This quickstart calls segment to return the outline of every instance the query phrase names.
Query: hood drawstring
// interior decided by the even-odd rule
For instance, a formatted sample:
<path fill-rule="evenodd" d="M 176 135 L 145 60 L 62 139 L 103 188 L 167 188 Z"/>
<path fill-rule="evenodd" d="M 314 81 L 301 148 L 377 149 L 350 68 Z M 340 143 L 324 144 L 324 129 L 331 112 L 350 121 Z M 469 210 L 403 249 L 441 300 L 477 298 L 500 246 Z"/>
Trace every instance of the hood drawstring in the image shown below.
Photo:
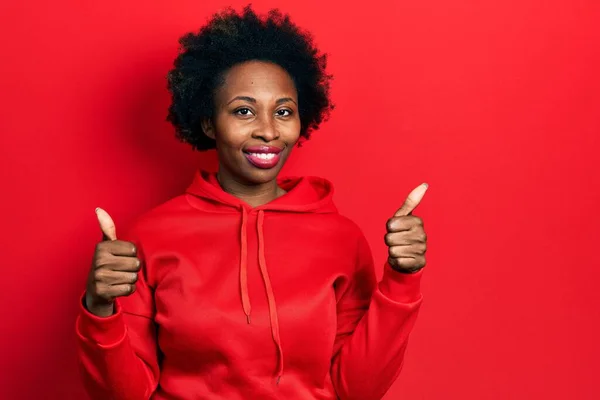
<path fill-rule="evenodd" d="M 246 315 L 247 323 L 250 324 L 251 320 L 250 321 L 251 306 L 248 292 L 247 273 L 247 231 L 246 233 L 247 218 L 248 218 L 246 209 L 242 206 L 242 220 L 240 232 L 241 251 L 240 258 L 240 283 L 242 302 L 243 309 Z"/>
<path fill-rule="evenodd" d="M 279 384 L 284 369 L 283 356 L 275 298 L 269 277 L 266 263 L 263 226 L 264 222 L 264 211 L 259 209 L 257 221 L 258 247 L 258 262 L 265 289 L 267 296 L 269 308 L 271 329 L 273 339 L 277 348 L 278 356 L 278 366 L 276 383 Z M 240 236 L 241 242 L 240 267 L 240 282 L 242 302 L 243 309 L 246 315 L 247 323 L 250 324 L 250 317 L 251 307 L 248 292 L 247 269 L 247 232 L 246 234 L 248 213 L 246 209 L 242 205 L 242 219 Z"/>
<path fill-rule="evenodd" d="M 257 224 L 258 242 L 259 246 L 258 250 L 259 264 L 268 299 L 270 315 L 271 327 L 273 339 L 277 347 L 279 359 L 277 377 L 277 383 L 278 385 L 283 373 L 283 356 L 279 329 L 279 325 L 274 294 L 272 288 L 268 273 L 264 251 L 264 236 L 263 232 L 264 212 L 263 210 L 259 210 Z"/>

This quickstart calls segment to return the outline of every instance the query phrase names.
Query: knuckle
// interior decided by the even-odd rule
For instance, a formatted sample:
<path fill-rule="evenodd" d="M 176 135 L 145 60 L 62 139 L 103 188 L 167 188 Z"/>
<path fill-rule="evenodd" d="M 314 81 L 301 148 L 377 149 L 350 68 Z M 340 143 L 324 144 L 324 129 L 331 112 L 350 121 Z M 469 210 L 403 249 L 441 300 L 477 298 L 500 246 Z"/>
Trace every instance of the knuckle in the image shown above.
<path fill-rule="evenodd" d="M 94 280 L 97 282 L 102 282 L 106 281 L 107 275 L 106 271 L 103 269 L 96 269 L 94 272 Z"/>
<path fill-rule="evenodd" d="M 114 295 L 118 297 L 122 296 L 126 296 L 130 294 L 131 292 L 131 285 L 126 283 L 127 284 L 119 285 L 118 288 L 115 288 L 117 291 L 118 292 Z"/>
<path fill-rule="evenodd" d="M 126 286 L 124 296 L 128 296 L 135 292 L 136 288 L 135 284 L 130 284 Z"/>
<path fill-rule="evenodd" d="M 403 257 L 405 254 L 405 246 L 393 246 L 389 249 L 391 249 L 393 257 L 398 258 Z"/>
<path fill-rule="evenodd" d="M 106 285 L 96 285 L 95 292 L 97 296 L 102 298 L 105 299 L 109 299 L 110 297 L 108 291 L 108 286 Z"/>
<path fill-rule="evenodd" d="M 126 284 L 124 285 L 123 286 L 122 293 L 120 294 L 124 295 L 128 295 L 131 291 L 131 286 L 130 284 Z"/>
<path fill-rule="evenodd" d="M 391 246 L 393 242 L 392 235 L 390 233 L 386 233 L 384 236 L 384 240 L 386 244 L 386 245 Z"/>
<path fill-rule="evenodd" d="M 102 247 L 101 248 L 102 252 L 107 254 L 109 255 L 113 254 L 118 247 L 118 245 L 117 241 L 105 241 L 101 243 Z"/>
<path fill-rule="evenodd" d="M 122 257 L 117 257 L 114 264 L 114 270 L 120 271 L 121 270 L 130 266 L 130 264 L 128 260 Z"/>
<path fill-rule="evenodd" d="M 390 231 L 394 229 L 394 223 L 396 219 L 397 218 L 393 217 L 389 219 L 388 219 L 386 223 L 387 230 Z"/>
<path fill-rule="evenodd" d="M 393 257 L 393 258 L 397 257 L 396 253 L 396 249 L 395 246 L 391 246 L 388 248 L 388 252 L 389 256 Z"/>
<path fill-rule="evenodd" d="M 415 258 L 410 258 L 412 259 L 408 259 L 407 266 L 411 268 L 414 268 L 418 266 L 418 260 Z"/>
<path fill-rule="evenodd" d="M 113 297 L 119 297 L 127 294 L 128 290 L 128 285 L 120 285 L 116 287 L 113 287 Z"/>
<path fill-rule="evenodd" d="M 110 262 L 110 260 L 108 256 L 105 252 L 102 252 L 98 254 L 95 259 L 95 266 L 98 268 L 106 267 Z"/>

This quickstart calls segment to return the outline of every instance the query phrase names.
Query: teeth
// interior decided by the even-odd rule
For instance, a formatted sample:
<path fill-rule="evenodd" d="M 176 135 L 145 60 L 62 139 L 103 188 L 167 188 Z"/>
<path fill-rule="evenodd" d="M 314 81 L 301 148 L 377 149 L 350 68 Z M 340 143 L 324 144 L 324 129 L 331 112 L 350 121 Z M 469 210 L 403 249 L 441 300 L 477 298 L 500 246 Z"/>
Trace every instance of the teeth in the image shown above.
<path fill-rule="evenodd" d="M 269 160 L 274 158 L 276 154 L 272 153 L 249 153 L 254 157 L 259 158 L 265 160 Z"/>

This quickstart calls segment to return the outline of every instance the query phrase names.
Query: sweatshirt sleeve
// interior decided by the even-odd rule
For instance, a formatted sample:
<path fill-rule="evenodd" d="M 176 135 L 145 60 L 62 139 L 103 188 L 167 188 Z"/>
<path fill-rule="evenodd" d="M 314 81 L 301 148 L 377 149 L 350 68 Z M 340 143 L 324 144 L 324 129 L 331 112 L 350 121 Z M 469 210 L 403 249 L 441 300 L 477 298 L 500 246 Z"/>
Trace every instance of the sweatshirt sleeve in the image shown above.
<path fill-rule="evenodd" d="M 159 369 L 157 357 L 156 328 L 154 321 L 154 311 L 153 293 L 147 282 L 146 263 L 141 252 L 141 246 L 135 241 L 141 265 L 136 284 L 136 290 L 131 296 L 118 298 L 115 302 L 115 313 L 108 317 L 98 317 L 89 312 L 84 305 L 84 297 L 80 302 L 80 309 L 76 324 L 78 358 L 85 388 L 91 400 L 148 400 L 156 389 L 159 375 Z"/>
<path fill-rule="evenodd" d="M 357 268 L 354 275 L 345 284 L 339 286 L 337 309 L 338 323 L 333 355 L 331 373 L 333 384 L 340 400 L 358 399 L 363 400 L 377 400 L 383 397 L 400 373 L 410 333 L 413 328 L 422 300 L 420 285 L 423 270 L 413 274 L 407 274 L 396 271 L 386 262 L 382 280 L 377 284 L 374 269 L 371 251 L 362 233 L 358 243 Z"/>

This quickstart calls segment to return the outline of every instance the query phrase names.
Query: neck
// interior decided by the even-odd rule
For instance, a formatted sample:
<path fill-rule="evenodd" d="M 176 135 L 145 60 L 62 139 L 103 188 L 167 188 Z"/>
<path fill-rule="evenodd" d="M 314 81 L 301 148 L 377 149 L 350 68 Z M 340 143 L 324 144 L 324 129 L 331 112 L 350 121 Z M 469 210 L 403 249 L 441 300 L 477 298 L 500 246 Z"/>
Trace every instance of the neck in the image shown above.
<path fill-rule="evenodd" d="M 273 180 L 265 183 L 257 184 L 250 184 L 241 182 L 222 168 L 219 168 L 217 175 L 217 180 L 224 191 L 244 201 L 252 207 L 257 207 L 266 204 L 286 193 L 285 191 L 278 186 L 276 180 Z"/>

